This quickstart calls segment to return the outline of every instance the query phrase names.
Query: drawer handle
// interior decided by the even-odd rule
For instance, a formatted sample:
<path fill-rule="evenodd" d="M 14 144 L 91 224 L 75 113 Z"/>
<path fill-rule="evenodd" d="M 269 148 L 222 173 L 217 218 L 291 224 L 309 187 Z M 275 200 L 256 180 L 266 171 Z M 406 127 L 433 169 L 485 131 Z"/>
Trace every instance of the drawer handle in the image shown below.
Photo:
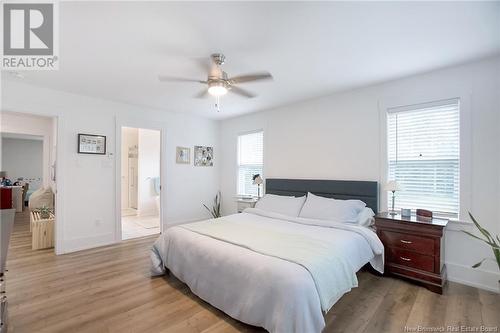
<path fill-rule="evenodd" d="M 409 261 L 408 262 L 412 260 L 410 258 L 402 257 L 401 257 L 399 258 L 405 261 Z"/>
<path fill-rule="evenodd" d="M 412 244 L 412 241 L 404 240 L 400 240 L 401 243 L 408 244 Z"/>

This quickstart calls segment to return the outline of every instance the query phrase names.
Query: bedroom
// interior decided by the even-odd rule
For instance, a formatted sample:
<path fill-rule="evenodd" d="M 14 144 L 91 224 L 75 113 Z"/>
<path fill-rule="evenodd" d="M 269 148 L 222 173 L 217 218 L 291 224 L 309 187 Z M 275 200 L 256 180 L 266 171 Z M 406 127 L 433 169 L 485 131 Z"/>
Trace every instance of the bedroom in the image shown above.
<path fill-rule="evenodd" d="M 268 3 L 228 2 L 214 3 L 138 2 L 60 2 L 56 23 L 59 62 L 57 70 L 2 70 L 2 111 L 57 117 L 57 171 L 55 252 L 33 251 L 26 244 L 26 217 L 17 216 L 8 255 L 5 285 L 9 309 L 9 327 L 16 332 L 50 331 L 110 331 L 124 329 L 135 332 L 205 330 L 246 331 L 256 329 L 241 322 L 272 329 L 210 304 L 214 301 L 191 293 L 178 274 L 150 277 L 150 250 L 157 236 L 122 242 L 120 232 L 120 127 L 153 128 L 162 131 L 161 218 L 164 234 L 175 227 L 211 217 L 203 205 L 210 207 L 219 189 L 222 195 L 221 214 L 227 217 L 237 212 L 242 204 L 236 196 L 268 193 L 267 182 L 273 179 L 302 179 L 365 182 L 377 182 L 377 212 L 392 210 L 391 193 L 383 189 L 390 179 L 389 140 L 388 115 L 410 106 L 414 109 L 459 104 L 446 130 L 455 145 L 450 151 L 460 167 L 450 167 L 453 208 L 459 219 L 448 222 L 443 233 L 446 282 L 442 296 L 409 280 L 364 269 L 358 273 L 359 286 L 343 296 L 324 317 L 325 331 L 399 332 L 417 327 L 498 326 L 498 282 L 500 274 L 491 247 L 460 231 L 465 230 L 482 237 L 468 216 L 469 210 L 483 227 L 496 236 L 500 231 L 500 135 L 499 84 L 500 48 L 500 2 L 394 2 Z M 216 52 L 227 56 L 222 67 L 230 78 L 249 73 L 271 72 L 273 79 L 237 86 L 258 96 L 249 98 L 230 92 L 218 98 L 193 98 L 207 87 L 197 82 L 161 82 L 158 75 L 206 81 L 208 60 Z M 240 192 L 238 136 L 263 131 L 259 161 L 251 160 L 248 175 L 260 174 L 265 184 L 253 186 L 253 180 L 243 177 L 247 190 Z M 106 154 L 78 154 L 78 133 L 106 136 Z M 396 178 L 404 187 L 396 192 L 396 208 L 429 208 L 429 203 L 414 207 L 405 198 L 404 180 Z M 209 163 L 197 147 L 213 147 Z M 479 268 L 470 267 L 484 258 L 489 258 Z M 222 16 L 223 28 L 212 22 Z M 177 148 L 186 148 L 180 157 Z M 243 205 L 254 205 L 253 199 Z"/>

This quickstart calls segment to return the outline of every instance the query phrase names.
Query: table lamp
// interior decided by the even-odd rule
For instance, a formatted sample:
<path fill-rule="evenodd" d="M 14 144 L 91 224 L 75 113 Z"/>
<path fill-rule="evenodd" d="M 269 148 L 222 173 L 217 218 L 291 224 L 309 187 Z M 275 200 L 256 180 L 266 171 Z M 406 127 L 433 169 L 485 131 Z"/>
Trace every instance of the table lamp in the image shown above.
<path fill-rule="evenodd" d="M 400 191 L 402 189 L 400 185 L 397 181 L 393 180 L 391 181 L 390 181 L 384 186 L 384 190 L 392 192 L 392 209 L 390 213 L 391 215 L 395 215 L 396 213 L 394 209 L 395 203 L 395 193 L 396 191 Z"/>
<path fill-rule="evenodd" d="M 263 184 L 263 180 L 260 174 L 255 174 L 257 175 L 254 175 L 252 179 L 253 179 L 253 185 L 257 185 L 258 187 L 258 198 L 260 198 L 260 185 Z"/>

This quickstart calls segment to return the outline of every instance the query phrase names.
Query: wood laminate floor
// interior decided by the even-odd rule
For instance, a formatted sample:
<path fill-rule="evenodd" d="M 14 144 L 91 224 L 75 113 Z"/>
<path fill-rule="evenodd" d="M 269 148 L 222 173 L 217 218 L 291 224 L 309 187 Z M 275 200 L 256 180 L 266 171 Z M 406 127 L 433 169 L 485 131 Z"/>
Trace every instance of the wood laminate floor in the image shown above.
<path fill-rule="evenodd" d="M 156 237 L 150 237 L 126 241 L 116 245 L 59 256 L 55 256 L 52 250 L 32 251 L 28 213 L 17 213 L 8 259 L 7 288 L 9 303 L 10 332 L 224 332 L 253 332 L 262 330 L 234 320 L 193 295 L 186 286 L 172 276 L 151 278 L 149 274 L 149 250 Z M 500 295 L 453 283 L 449 283 L 443 295 L 437 295 L 423 288 L 398 279 L 376 276 L 368 272 L 359 272 L 359 287 L 343 297 L 328 314 L 326 332 L 407 332 L 419 326 L 429 327 L 466 326 L 500 326 Z"/>

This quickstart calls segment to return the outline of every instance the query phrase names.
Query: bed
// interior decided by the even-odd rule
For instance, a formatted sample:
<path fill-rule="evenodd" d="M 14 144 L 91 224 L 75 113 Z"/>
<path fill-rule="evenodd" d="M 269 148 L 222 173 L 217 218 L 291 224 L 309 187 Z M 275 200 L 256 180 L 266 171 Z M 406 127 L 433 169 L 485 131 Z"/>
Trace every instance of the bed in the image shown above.
<path fill-rule="evenodd" d="M 324 315 L 342 295 L 357 286 L 356 272 L 369 262 L 378 272 L 383 272 L 383 247 L 375 232 L 364 226 L 332 220 L 326 227 L 321 220 L 283 214 L 252 207 L 239 214 L 230 215 L 218 219 L 192 223 L 169 228 L 154 244 L 151 253 L 153 275 L 161 275 L 169 271 L 189 286 L 193 293 L 234 318 L 251 325 L 262 327 L 271 332 L 321 332 L 325 326 Z M 266 194 L 301 197 L 309 192 L 325 198 L 361 200 L 376 213 L 378 206 L 378 187 L 376 182 L 360 181 L 266 179 Z"/>

